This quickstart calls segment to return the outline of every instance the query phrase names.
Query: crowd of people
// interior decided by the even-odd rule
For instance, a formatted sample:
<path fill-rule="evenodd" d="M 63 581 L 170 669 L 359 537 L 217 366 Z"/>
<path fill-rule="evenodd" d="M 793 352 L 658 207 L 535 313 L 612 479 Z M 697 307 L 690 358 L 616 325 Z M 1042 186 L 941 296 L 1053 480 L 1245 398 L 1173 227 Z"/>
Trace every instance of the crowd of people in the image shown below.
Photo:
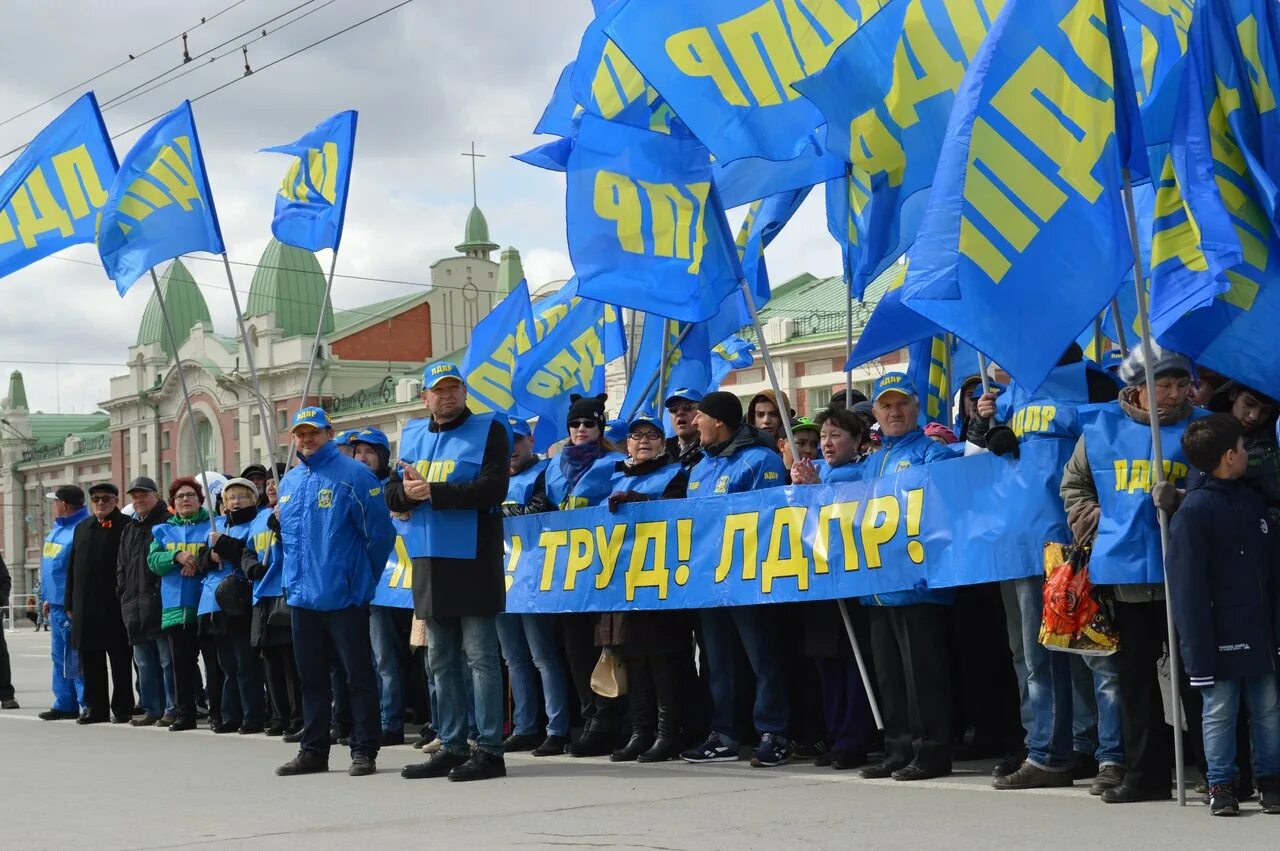
<path fill-rule="evenodd" d="M 948 775 L 955 761 L 994 759 L 993 785 L 1006 791 L 1084 783 L 1107 804 L 1171 798 L 1175 731 L 1166 720 L 1170 699 L 1186 706 L 1186 761 L 1199 767 L 1212 814 L 1231 814 L 1256 794 L 1267 813 L 1280 813 L 1280 582 L 1272 531 L 1280 520 L 1280 473 L 1275 400 L 1160 349 L 1149 364 L 1136 349 L 1113 371 L 1096 366 L 1073 347 L 1037 391 L 966 379 L 955 424 L 920 426 L 920 395 L 903 372 L 881 376 L 869 397 L 841 392 L 813 419 L 796 417 L 786 396 L 765 391 L 744 406 L 732 393 L 674 389 L 664 403 L 668 416 L 608 422 L 604 397 L 573 398 L 561 443 L 539 458 L 527 422 L 471 411 L 457 365 L 439 361 L 424 370 L 425 416 L 405 425 L 394 465 L 387 436 L 373 427 L 336 434 L 322 408 L 303 408 L 292 424 L 299 462 L 276 482 L 265 467 L 251 466 L 210 494 L 199 476 L 173 480 L 164 499 L 146 476 L 129 484 L 129 517 L 113 484 L 56 489 L 41 585 L 52 628 L 54 706 L 40 717 L 192 730 L 204 714 L 214 732 L 278 736 L 300 747 L 279 775 L 327 771 L 331 744 L 350 747 L 352 776 L 373 773 L 380 747 L 404 744 L 410 726 L 429 759 L 403 768 L 403 777 L 469 781 L 506 775 L 505 754 L 701 764 L 741 760 L 763 769 L 799 760 L 906 783 Z M 1061 460 L 1060 496 L 1075 545 L 1091 552 L 1090 569 L 1113 619 L 1120 649 L 1100 656 L 1061 652 L 1041 644 L 1044 576 L 957 588 L 919 588 L 851 600 L 680 610 L 544 614 L 506 613 L 502 517 L 797 486 L 856 481 L 985 451 L 1008 456 L 1032 441 L 1055 441 Z M 1184 665 L 1170 691 L 1160 681 L 1168 658 L 1163 577 L 1167 566 Z M 878 732 L 848 630 L 864 649 L 884 730 Z M 1167 481 L 1153 487 L 1151 417 L 1160 423 Z M 1168 560 L 1162 557 L 1156 507 L 1172 517 Z M 625 694 L 598 681 L 619 664 L 627 671 Z"/>

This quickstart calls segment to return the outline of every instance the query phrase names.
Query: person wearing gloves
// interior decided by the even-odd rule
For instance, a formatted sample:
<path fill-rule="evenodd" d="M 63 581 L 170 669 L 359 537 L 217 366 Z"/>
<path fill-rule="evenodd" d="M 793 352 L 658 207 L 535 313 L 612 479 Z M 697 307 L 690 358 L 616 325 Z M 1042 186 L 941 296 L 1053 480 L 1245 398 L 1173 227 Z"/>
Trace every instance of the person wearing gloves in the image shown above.
<path fill-rule="evenodd" d="M 736 719 L 735 648 L 740 640 L 756 677 L 753 722 L 762 739 L 751 761 L 754 767 L 770 767 L 784 764 L 791 759 L 792 744 L 788 736 L 790 716 L 785 665 L 776 637 L 778 616 L 769 605 L 709 608 L 698 613 L 705 649 L 712 705 L 711 729 L 704 742 L 679 754 L 683 760 L 695 764 L 735 761 L 741 758 Z M 730 392 L 718 391 L 707 394 L 698 405 L 696 421 L 705 456 L 690 470 L 688 489 L 689 498 L 752 491 L 785 484 L 786 476 L 774 437 L 745 422 L 740 400 Z"/>
<path fill-rule="evenodd" d="M 666 440 L 668 454 L 679 462 L 686 471 L 690 469 L 701 459 L 702 453 L 698 429 L 694 422 L 698 404 L 704 396 L 700 391 L 687 388 L 678 388 L 664 402 L 664 406 L 669 415 L 674 436 Z"/>
<path fill-rule="evenodd" d="M 692 677 L 692 624 L 688 611 L 608 612 L 600 615 L 595 630 L 596 645 L 622 657 L 627 668 L 629 706 L 632 734 L 628 742 L 609 756 L 612 761 L 663 762 L 679 755 L 684 724 L 682 684 Z M 616 462 L 608 505 L 614 513 L 624 503 L 685 498 L 688 475 L 680 463 L 667 453 L 661 421 L 647 417 L 637 417 L 629 424 L 627 440 L 628 458 Z"/>
<path fill-rule="evenodd" d="M 197 616 L 201 587 L 198 571 L 198 556 L 207 547 L 209 534 L 209 514 L 203 505 L 205 497 L 202 486 L 192 477 L 181 477 L 171 482 L 169 489 L 169 506 L 173 512 L 166 521 L 153 527 L 151 543 L 147 558 L 148 568 L 160 578 L 161 627 L 168 639 L 173 668 L 175 719 L 168 729 L 175 732 L 194 729 L 196 725 L 195 692 L 199 682 L 198 660 L 200 653 Z M 222 674 L 210 670 L 210 710 L 215 709 L 220 693 L 211 686 Z"/>
<path fill-rule="evenodd" d="M 281 777 L 328 771 L 332 701 L 330 670 L 335 663 L 342 669 L 348 686 L 353 722 L 349 743 L 351 754 L 350 776 L 365 776 L 375 773 L 380 738 L 377 684 L 370 638 L 368 605 L 394 542 L 394 530 L 383 502 L 383 486 L 365 466 L 338 451 L 326 412 L 318 407 L 303 407 L 295 416 L 291 427 L 300 462 L 281 480 L 277 510 L 285 557 L 282 581 L 288 603 L 300 681 L 304 726 L 298 755 L 275 771 Z"/>
<path fill-rule="evenodd" d="M 435 683 L 440 718 L 434 720 L 443 745 L 427 762 L 404 767 L 402 776 L 409 779 L 447 777 L 454 781 L 472 781 L 506 776 L 502 736 L 503 687 L 496 617 L 505 608 L 504 544 L 500 506 L 508 491 L 511 444 L 507 422 L 491 413 L 473 414 L 467 407 L 467 389 L 457 364 L 440 360 L 424 368 L 422 397 L 430 416 L 409 421 L 402 430 L 399 469 L 393 473 L 386 490 L 386 507 L 409 518 L 404 533 L 405 552 L 412 559 L 414 611 L 427 625 L 429 663 Z M 474 754 L 467 744 L 468 703 L 464 677 L 472 678 L 474 713 L 479 735 Z"/>
<path fill-rule="evenodd" d="M 885 731 L 885 760 L 862 770 L 860 775 L 867 779 L 892 778 L 899 781 L 913 781 L 947 775 L 951 772 L 952 698 L 946 609 L 954 601 L 955 589 L 914 588 L 910 590 L 862 597 L 859 602 L 868 609 L 871 627 L 871 643 Z M 872 478 L 955 457 L 950 450 L 927 437 L 919 426 L 920 404 L 918 394 L 906 374 L 895 372 L 882 375 L 874 384 L 872 394 L 874 412 L 881 431 L 881 449 L 867 460 L 866 477 Z"/>
<path fill-rule="evenodd" d="M 71 624 L 65 613 L 66 581 L 70 562 L 72 540 L 76 526 L 89 517 L 83 490 L 75 485 L 63 485 L 45 496 L 52 501 L 54 519 L 52 528 L 45 539 L 40 568 L 40 603 L 51 633 L 52 678 L 51 683 L 54 700 L 50 710 L 39 713 L 41 720 L 77 719 L 84 704 L 84 684 L 79 672 L 79 659 L 70 644 Z"/>
<path fill-rule="evenodd" d="M 557 639 L 557 621 L 554 615 L 504 613 L 497 615 L 497 627 L 503 657 L 509 673 L 513 706 L 511 735 L 503 742 L 506 753 L 529 750 L 535 757 L 561 755 L 569 744 L 570 716 L 568 700 L 568 673 Z M 535 486 L 551 462 L 534 453 L 532 433 L 527 421 L 513 417 L 508 419 L 514 436 L 509 465 L 510 476 L 507 496 L 502 506 L 503 516 L 516 516 L 531 501 Z M 539 721 L 544 708 L 546 717 L 545 731 L 540 728 Z"/>
<path fill-rule="evenodd" d="M 1075 541 L 1083 546 L 1093 541 L 1089 570 L 1092 583 L 1115 585 L 1115 624 L 1121 646 L 1115 657 L 1126 768 L 1122 783 L 1100 794 L 1106 804 L 1169 799 L 1174 745 L 1164 717 L 1157 664 L 1164 652 L 1167 629 L 1163 587 L 1164 571 L 1157 512 L 1150 493 L 1155 480 L 1149 465 L 1152 454 L 1150 419 L 1154 411 L 1161 430 L 1165 477 L 1173 488 L 1184 485 L 1190 469 L 1180 439 L 1189 422 L 1208 413 L 1194 409 L 1188 398 L 1192 367 L 1187 357 L 1154 346 L 1155 399 L 1148 396 L 1146 381 L 1148 367 L 1141 347 L 1131 351 L 1120 372 L 1127 385 L 1113 402 L 1080 408 L 1082 433 L 1063 471 L 1060 491 Z"/>

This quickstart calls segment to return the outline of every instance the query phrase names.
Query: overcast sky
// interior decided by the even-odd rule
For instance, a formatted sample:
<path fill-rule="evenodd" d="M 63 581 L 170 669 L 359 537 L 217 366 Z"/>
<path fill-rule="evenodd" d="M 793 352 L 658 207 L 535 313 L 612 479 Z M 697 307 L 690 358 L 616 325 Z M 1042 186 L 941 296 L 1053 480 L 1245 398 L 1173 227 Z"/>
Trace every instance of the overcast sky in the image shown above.
<path fill-rule="evenodd" d="M 418 0 L 194 103 L 205 159 L 231 261 L 255 262 L 268 241 L 273 199 L 289 160 L 254 150 L 292 140 L 332 113 L 352 107 L 360 112 L 354 172 L 338 272 L 426 284 L 431 263 L 454 252 L 471 202 L 470 161 L 460 155 L 474 139 L 479 154 L 479 199 L 495 242 L 519 248 L 531 286 L 572 274 L 565 242 L 563 176 L 516 162 L 510 156 L 551 138 L 531 135 L 563 65 L 572 59 L 591 13 L 591 0 Z M 181 68 L 183 77 L 111 109 L 108 100 L 181 63 L 179 39 L 93 82 L 110 133 L 116 134 L 244 73 L 239 46 L 250 38 L 249 63 L 257 68 L 399 1 L 372 0 L 316 0 L 274 23 L 265 23 L 303 0 L 247 0 L 201 27 L 196 22 L 231 5 L 234 0 L 125 0 L 113 4 L 96 0 L 21 1 L 22 13 L 7 15 L 0 67 L 0 122 L 187 28 L 192 57 L 244 33 L 213 53 L 235 52 L 210 64 L 206 55 Z M 122 300 L 98 265 L 93 245 L 64 251 L 4 279 L 5 305 L 0 314 L 0 370 L 22 370 L 32 409 L 88 412 L 108 397 L 108 377 L 121 371 L 149 293 L 146 278 Z M 815 192 L 767 253 L 775 284 L 801 272 L 839 274 L 839 253 L 825 229 L 821 192 Z M 235 321 L 221 264 L 195 258 L 187 265 L 202 287 L 219 333 L 233 334 Z M 21 145 L 78 96 L 80 89 L 0 127 L 0 152 Z M 334 306 L 347 308 L 415 291 L 410 285 L 337 280 Z M 114 141 L 121 157 L 141 133 L 139 129 Z M 235 266 L 242 301 L 253 270 Z M 312 9 L 315 13 L 263 38 L 260 34 Z"/>

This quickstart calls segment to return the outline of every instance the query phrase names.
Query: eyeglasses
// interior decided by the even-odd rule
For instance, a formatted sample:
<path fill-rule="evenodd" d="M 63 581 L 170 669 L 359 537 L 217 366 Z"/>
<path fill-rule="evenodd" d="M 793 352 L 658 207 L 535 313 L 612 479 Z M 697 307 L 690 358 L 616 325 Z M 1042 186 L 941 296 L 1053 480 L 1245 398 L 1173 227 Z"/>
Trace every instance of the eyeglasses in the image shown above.
<path fill-rule="evenodd" d="M 174 500 L 195 500 L 199 499 L 198 495 L 193 492 L 180 492 L 174 495 Z"/>
<path fill-rule="evenodd" d="M 652 431 L 643 431 L 639 432 L 633 432 L 629 433 L 628 438 L 637 442 L 648 441 L 658 441 L 662 439 L 662 436 Z"/>
<path fill-rule="evenodd" d="M 570 430 L 580 428 L 586 429 L 591 428 L 597 428 L 599 425 L 597 421 L 589 419 L 580 419 L 569 421 L 568 426 Z"/>
<path fill-rule="evenodd" d="M 695 405 L 691 403 L 681 403 L 668 407 L 667 409 L 670 414 L 683 414 L 695 410 Z"/>
<path fill-rule="evenodd" d="M 107 503 L 116 500 L 116 496 L 108 494 L 101 495 L 94 495 L 89 498 L 94 503 Z"/>

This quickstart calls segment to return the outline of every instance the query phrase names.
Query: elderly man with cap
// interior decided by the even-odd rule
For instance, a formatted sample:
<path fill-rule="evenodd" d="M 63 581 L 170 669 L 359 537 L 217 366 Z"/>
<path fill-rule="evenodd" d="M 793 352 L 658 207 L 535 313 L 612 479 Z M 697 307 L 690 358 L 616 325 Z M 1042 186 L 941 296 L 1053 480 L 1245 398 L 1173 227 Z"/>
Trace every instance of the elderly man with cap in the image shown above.
<path fill-rule="evenodd" d="M 175 712 L 172 678 L 172 659 L 168 640 L 162 629 L 161 578 L 148 568 L 147 557 L 153 537 L 153 528 L 169 519 L 168 507 L 160 497 L 156 483 L 148 477 L 137 477 L 127 488 L 134 514 L 123 523 L 116 564 L 116 593 L 138 674 L 140 702 L 145 714 L 131 722 L 135 726 L 169 725 L 174 720 Z"/>
<path fill-rule="evenodd" d="M 349 741 L 352 757 L 350 776 L 374 774 L 380 742 L 378 695 L 370 635 L 368 606 L 393 544 L 395 533 L 383 502 L 383 486 L 367 467 L 339 452 L 327 414 L 320 407 L 304 407 L 296 414 L 291 427 L 300 461 L 281 481 L 277 511 L 284 554 L 283 584 L 291 614 L 295 656 L 300 679 L 304 723 L 298 756 L 276 770 L 282 776 L 328 771 L 332 693 L 329 668 L 336 662 L 346 674 L 354 722 Z"/>
<path fill-rule="evenodd" d="M 1188 397 L 1193 366 L 1185 356 L 1156 347 L 1151 368 L 1156 392 L 1151 399 L 1146 382 L 1148 368 L 1141 347 L 1132 350 L 1120 370 L 1126 384 L 1115 402 L 1081 408 L 1082 433 L 1064 470 L 1060 490 L 1074 537 L 1079 545 L 1093 543 L 1089 569 L 1094 584 L 1114 584 L 1116 625 L 1121 649 L 1115 654 L 1126 769 L 1122 783 L 1101 793 L 1104 803 L 1123 803 L 1171 798 L 1172 740 L 1165 721 L 1157 664 L 1163 653 L 1167 634 L 1163 562 L 1157 512 L 1150 495 L 1153 487 L 1151 418 L 1154 412 L 1161 432 L 1165 478 L 1173 488 L 1185 485 L 1190 468 L 1180 442 L 1189 421 L 1208 414 L 1193 407 Z"/>
<path fill-rule="evenodd" d="M 696 390 L 687 388 L 677 388 L 663 403 L 669 415 L 674 436 L 666 440 L 667 453 L 679 462 L 682 468 L 687 471 L 701 460 L 702 452 L 698 428 L 694 421 L 698 404 L 703 398 L 704 394 Z"/>
<path fill-rule="evenodd" d="M 914 589 L 859 598 L 869 614 L 873 654 L 885 727 L 885 761 L 862 770 L 862 777 L 911 781 L 946 775 L 951 772 L 951 678 L 945 606 L 954 601 L 953 589 Z M 906 374 L 893 371 L 876 380 L 872 392 L 873 410 L 880 428 L 882 449 L 868 460 L 867 477 L 885 476 L 924 464 L 956 457 L 948 448 L 928 438 L 919 426 L 920 405 L 918 394 Z"/>
<path fill-rule="evenodd" d="M 116 572 L 121 536 L 129 521 L 119 509 L 119 490 L 113 483 L 98 483 L 88 490 L 92 515 L 76 525 L 72 538 L 72 553 L 66 579 L 65 610 L 71 622 L 70 645 L 80 654 L 87 711 L 78 721 L 83 724 L 100 723 L 110 719 L 117 723 L 130 722 L 134 705 L 133 674 L 129 644 L 116 591 Z M 112 693 L 108 703 L 107 671 L 109 659 Z"/>
<path fill-rule="evenodd" d="M 52 500 L 54 524 L 45 540 L 42 557 L 40 594 L 45 616 L 50 625 L 51 643 L 53 707 L 38 716 L 43 720 L 75 719 L 79 717 L 84 696 L 78 656 L 70 645 L 70 622 L 65 613 L 66 579 L 70 562 L 72 540 L 76 526 L 89 516 L 83 489 L 74 485 L 62 485 L 45 497 Z"/>
<path fill-rule="evenodd" d="M 762 738 L 751 763 L 759 768 L 784 764 L 790 759 L 792 748 L 788 735 L 790 712 L 783 657 L 775 639 L 777 616 L 768 606 L 741 606 L 704 609 L 699 614 L 706 653 L 712 704 L 712 728 L 706 741 L 680 754 L 685 761 L 696 764 L 739 760 L 739 729 L 735 717 L 735 647 L 740 639 L 756 677 L 753 722 Z M 744 422 L 741 401 L 731 393 L 716 390 L 700 400 L 695 418 L 705 456 L 690 470 L 687 491 L 689 498 L 750 491 L 783 485 L 787 476 L 771 436 Z"/>
<path fill-rule="evenodd" d="M 405 546 L 413 565 L 413 591 L 416 614 L 427 621 L 429 661 L 435 683 L 440 717 L 436 720 L 443 747 L 426 763 L 407 766 L 401 774 L 407 778 L 447 777 L 458 782 L 505 776 L 502 677 L 496 616 L 505 609 L 502 514 L 498 509 L 508 492 L 511 445 L 508 422 L 492 414 L 473 414 L 467 407 L 467 391 L 457 364 L 441 360 L 425 367 L 422 397 L 431 416 L 409 421 L 402 431 L 400 468 L 387 486 L 386 501 L 392 511 L 409 515 Z M 472 679 L 474 715 L 479 734 L 476 752 L 469 752 L 467 698 L 463 680 L 468 676 Z"/>

